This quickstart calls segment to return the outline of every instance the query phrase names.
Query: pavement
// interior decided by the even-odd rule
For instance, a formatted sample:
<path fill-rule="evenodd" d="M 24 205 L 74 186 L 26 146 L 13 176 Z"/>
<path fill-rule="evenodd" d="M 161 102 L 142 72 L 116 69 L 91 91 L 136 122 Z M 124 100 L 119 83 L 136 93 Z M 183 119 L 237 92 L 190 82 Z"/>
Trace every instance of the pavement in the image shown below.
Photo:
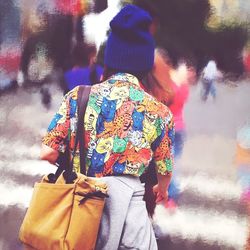
<path fill-rule="evenodd" d="M 199 94 L 199 84 L 191 88 L 190 97 L 184 111 L 186 123 L 187 136 L 182 157 L 176 164 L 176 178 L 180 186 L 181 193 L 177 208 L 173 211 L 165 208 L 162 204 L 157 205 L 153 221 L 157 232 L 159 249 L 182 250 L 239 250 L 244 249 L 248 233 L 248 216 L 245 203 L 240 202 L 242 186 L 238 178 L 238 170 L 234 160 L 236 149 L 236 137 L 238 129 L 250 118 L 249 110 L 250 106 L 250 79 L 242 79 L 235 85 L 216 84 L 217 96 L 215 101 L 210 99 L 205 103 L 201 102 Z M 52 102 L 49 109 L 42 104 L 39 90 L 34 88 L 27 90 L 20 88 L 0 96 L 0 174 L 1 178 L 0 187 L 0 250 L 18 250 L 22 248 L 18 238 L 18 231 L 31 197 L 34 182 L 40 180 L 41 176 L 54 171 L 55 167 L 39 160 L 41 138 L 60 103 L 62 94 L 58 86 L 53 84 L 49 88 L 52 95 Z"/>

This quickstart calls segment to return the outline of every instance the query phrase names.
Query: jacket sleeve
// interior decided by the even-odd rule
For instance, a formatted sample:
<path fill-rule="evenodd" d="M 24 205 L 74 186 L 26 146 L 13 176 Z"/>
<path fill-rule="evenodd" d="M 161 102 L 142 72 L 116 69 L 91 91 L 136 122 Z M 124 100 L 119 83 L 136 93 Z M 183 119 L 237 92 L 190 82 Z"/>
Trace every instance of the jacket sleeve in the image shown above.
<path fill-rule="evenodd" d="M 174 141 L 174 136 L 175 134 L 173 117 L 172 113 L 168 110 L 167 114 L 161 121 L 159 125 L 160 134 L 156 139 L 153 145 L 153 159 L 155 163 L 157 173 L 162 175 L 166 175 L 172 172 L 173 167 L 174 163 L 174 159 L 173 155 L 174 151 L 173 147 Z"/>
<path fill-rule="evenodd" d="M 47 130 L 47 134 L 43 137 L 42 142 L 45 145 L 60 152 L 64 152 L 68 142 L 67 142 L 69 138 L 71 126 L 71 120 L 76 114 L 76 105 L 77 89 L 79 88 L 75 88 L 64 96 L 61 104 L 59 109 L 52 120 Z"/>

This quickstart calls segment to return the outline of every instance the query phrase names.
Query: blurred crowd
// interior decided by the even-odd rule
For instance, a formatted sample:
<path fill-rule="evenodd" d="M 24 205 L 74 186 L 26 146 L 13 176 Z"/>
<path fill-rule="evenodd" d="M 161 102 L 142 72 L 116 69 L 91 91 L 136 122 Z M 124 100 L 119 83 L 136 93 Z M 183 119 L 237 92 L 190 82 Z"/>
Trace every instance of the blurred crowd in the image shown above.
<path fill-rule="evenodd" d="M 0 1 L 1 16 L 0 21 L 0 93 L 20 87 L 34 87 L 39 89 L 41 94 L 41 102 L 49 109 L 52 95 L 49 89 L 49 84 L 58 84 L 64 94 L 78 85 L 91 85 L 101 81 L 104 68 L 103 61 L 103 53 L 105 42 L 101 45 L 101 41 L 96 41 L 93 37 L 97 31 L 92 29 L 92 34 L 88 34 L 92 27 L 86 27 L 85 19 L 90 16 L 94 18 L 110 9 L 110 20 L 115 13 L 114 6 L 119 6 L 120 1 L 116 1 L 98 0 L 93 1 L 85 0 L 52 0 L 26 0 L 18 1 Z M 215 101 L 216 97 L 216 90 L 215 83 L 224 80 L 227 73 L 219 69 L 215 56 L 207 55 L 204 59 L 204 65 L 202 69 L 190 61 L 184 59 L 174 60 L 167 49 L 159 47 L 156 52 L 154 69 L 144 82 L 153 95 L 169 106 L 174 115 L 177 133 L 177 146 L 176 159 L 181 154 L 185 136 L 185 122 L 183 116 L 184 107 L 188 99 L 190 86 L 200 83 L 200 101 L 206 102 L 210 95 Z M 156 34 L 160 19 L 152 6 L 140 1 L 136 1 L 139 5 L 149 11 L 153 19 L 151 30 L 152 34 Z M 250 50 L 246 45 L 241 54 L 246 76 L 250 73 Z M 172 189 L 178 191 L 178 186 Z"/>
<path fill-rule="evenodd" d="M 85 42 L 84 34 L 83 21 L 84 16 L 89 13 L 98 13 L 107 8 L 107 1 L 89 1 L 85 0 L 73 1 L 66 0 L 62 1 L 28 1 L 30 0 L 18 1 L 13 0 L 11 1 L 0 1 L 0 7 L 1 11 L 0 24 L 0 93 L 18 86 L 22 87 L 33 86 L 41 87 L 42 85 L 55 82 L 59 83 L 64 92 L 73 87 L 72 82 L 77 79 L 77 83 L 81 83 L 90 84 L 90 78 L 99 78 L 102 71 L 101 67 L 96 67 L 96 59 L 97 52 L 95 44 L 89 44 Z M 43 86 L 42 93 L 49 93 Z M 91 68 L 87 69 L 88 65 Z M 44 98 L 48 100 L 51 98 Z"/>
<path fill-rule="evenodd" d="M 90 66 L 90 74 L 93 79 L 99 79 L 102 72 L 102 49 L 97 41 L 92 39 L 93 44 L 89 44 L 89 40 L 84 30 L 92 29 L 84 27 L 84 18 L 92 13 L 99 14 L 105 11 L 110 7 L 107 0 L 97 0 L 93 1 L 83 0 L 65 0 L 61 1 L 57 0 L 50 1 L 40 0 L 34 1 L 28 0 L 18 1 L 13 0 L 9 1 L 0 1 L 1 10 L 0 25 L 0 92 L 15 86 L 40 85 L 44 83 L 53 81 L 60 82 L 64 92 L 73 86 L 71 82 L 82 83 L 89 84 L 90 80 L 83 70 L 84 67 Z M 247 47 L 242 52 L 242 60 L 244 64 L 246 75 L 250 70 L 250 51 Z M 156 13 L 151 11 L 155 21 L 152 27 L 152 32 L 156 31 L 159 20 Z M 210 92 L 214 97 L 215 89 L 212 87 L 206 89 L 203 94 L 203 99 L 206 99 L 206 92 Z M 199 78 L 201 72 L 196 65 L 189 65 L 195 73 Z M 211 58 L 205 58 L 204 65 L 208 63 Z M 175 69 L 179 63 L 174 62 Z M 96 66 L 98 57 L 98 68 Z M 91 33 L 95 33 L 94 29 Z M 72 70 L 71 74 L 68 70 Z M 83 74 L 86 76 L 79 76 Z"/>
<path fill-rule="evenodd" d="M 49 89 L 50 84 L 58 84 L 64 94 L 78 85 L 91 85 L 101 81 L 104 68 L 103 61 L 103 48 L 89 41 L 86 36 L 83 23 L 84 17 L 90 13 L 100 13 L 108 8 L 108 1 L 102 0 L 89 1 L 85 0 L 74 1 L 66 0 L 20 1 L 17 6 L 17 1 L 0 1 L 1 14 L 0 19 L 0 94 L 18 87 L 35 87 L 40 90 L 42 103 L 49 108 L 52 94 Z M 215 83 L 222 80 L 227 73 L 220 70 L 214 57 L 209 55 L 205 60 L 205 64 L 202 70 L 198 70 L 196 66 L 184 59 L 174 63 L 166 50 L 159 47 L 155 51 L 156 58 L 154 67 L 144 83 L 155 97 L 167 105 L 174 115 L 176 127 L 175 154 L 176 160 L 181 155 L 186 134 L 183 114 L 185 105 L 188 100 L 190 86 L 201 83 L 201 101 L 206 102 L 210 95 L 215 101 L 216 97 Z M 237 163 L 239 167 L 239 175 L 245 190 L 241 200 L 250 202 L 250 191 L 249 170 L 250 158 L 249 131 L 250 127 L 249 123 L 239 132 L 237 150 Z M 178 205 L 178 183 L 174 180 L 170 189 L 170 202 L 165 206 L 173 208 Z M 250 50 L 247 46 L 242 53 L 242 59 L 245 71 L 245 76 L 249 77 L 250 69 Z M 157 17 L 152 27 L 152 33 L 154 33 L 157 22 Z"/>

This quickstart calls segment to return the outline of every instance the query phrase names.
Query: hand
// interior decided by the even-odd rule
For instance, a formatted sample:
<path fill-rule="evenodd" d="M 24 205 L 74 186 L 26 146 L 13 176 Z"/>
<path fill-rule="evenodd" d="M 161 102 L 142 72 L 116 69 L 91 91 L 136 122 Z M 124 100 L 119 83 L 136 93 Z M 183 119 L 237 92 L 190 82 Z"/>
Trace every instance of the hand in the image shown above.
<path fill-rule="evenodd" d="M 42 146 L 40 154 L 40 159 L 42 160 L 46 160 L 50 162 L 51 164 L 55 164 L 58 158 L 59 154 L 60 153 L 56 150 L 51 148 L 44 144 L 42 144 Z"/>
<path fill-rule="evenodd" d="M 168 198 L 168 191 L 165 187 L 164 189 L 159 186 L 159 184 L 155 185 L 153 188 L 153 192 L 156 196 L 156 203 L 158 203 L 162 201 L 163 201 L 167 202 Z"/>

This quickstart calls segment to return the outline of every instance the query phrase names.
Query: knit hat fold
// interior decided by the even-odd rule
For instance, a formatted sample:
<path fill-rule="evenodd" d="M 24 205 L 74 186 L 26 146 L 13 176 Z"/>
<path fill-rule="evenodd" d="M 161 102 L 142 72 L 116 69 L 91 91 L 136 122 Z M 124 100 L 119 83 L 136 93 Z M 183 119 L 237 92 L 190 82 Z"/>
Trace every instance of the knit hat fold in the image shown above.
<path fill-rule="evenodd" d="M 126 5 L 112 20 L 110 23 L 111 31 L 108 38 L 106 47 L 105 52 L 105 56 L 104 61 L 107 66 L 111 68 L 123 71 L 134 72 L 141 72 L 148 71 L 152 68 L 154 60 L 154 41 L 152 36 L 149 31 L 149 27 L 152 21 L 152 19 L 149 14 L 145 11 L 134 5 Z"/>

